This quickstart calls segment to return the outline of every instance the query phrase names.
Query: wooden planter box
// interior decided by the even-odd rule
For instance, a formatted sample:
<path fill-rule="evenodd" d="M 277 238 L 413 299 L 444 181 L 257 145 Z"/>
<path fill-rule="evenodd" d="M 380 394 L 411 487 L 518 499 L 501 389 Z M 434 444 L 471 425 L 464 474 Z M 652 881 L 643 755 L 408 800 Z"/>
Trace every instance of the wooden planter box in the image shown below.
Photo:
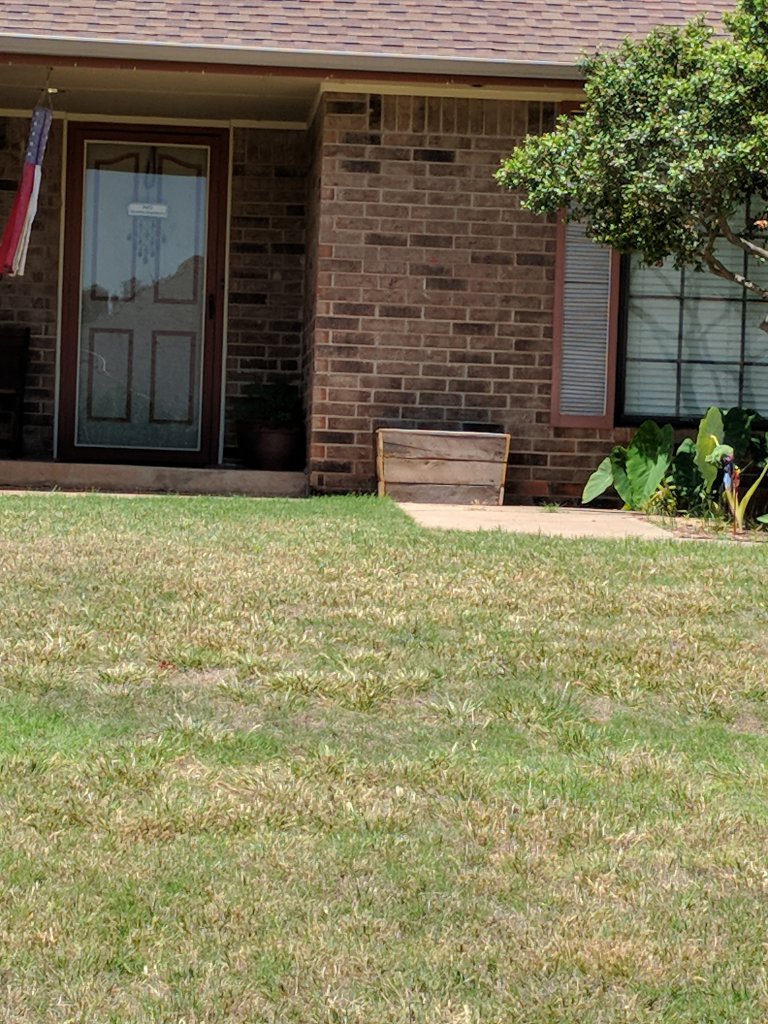
<path fill-rule="evenodd" d="M 377 436 L 378 493 L 405 502 L 499 505 L 503 503 L 505 476 L 510 444 L 510 434 L 381 428 Z"/>

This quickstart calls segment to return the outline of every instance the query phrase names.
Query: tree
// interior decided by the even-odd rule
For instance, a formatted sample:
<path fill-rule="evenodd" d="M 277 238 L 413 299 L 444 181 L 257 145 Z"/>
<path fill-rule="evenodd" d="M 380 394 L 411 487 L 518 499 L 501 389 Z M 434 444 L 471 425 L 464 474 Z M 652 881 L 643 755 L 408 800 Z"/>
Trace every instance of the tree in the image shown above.
<path fill-rule="evenodd" d="M 566 209 L 568 218 L 584 223 L 587 236 L 620 252 L 637 252 L 645 265 L 657 265 L 670 256 L 677 268 L 688 266 L 717 275 L 768 300 L 768 290 L 754 278 L 759 264 L 768 262 L 768 0 L 742 0 L 734 13 L 723 18 L 729 34 L 716 34 L 701 17 L 678 28 L 659 28 L 640 41 L 626 40 L 617 50 L 585 58 L 581 66 L 585 76 L 585 102 L 580 116 L 560 116 L 553 132 L 527 139 L 503 163 L 496 177 L 501 185 L 525 191 L 524 206 L 539 214 Z M 748 254 L 746 275 L 742 253 Z M 761 326 L 768 331 L 768 316 Z"/>

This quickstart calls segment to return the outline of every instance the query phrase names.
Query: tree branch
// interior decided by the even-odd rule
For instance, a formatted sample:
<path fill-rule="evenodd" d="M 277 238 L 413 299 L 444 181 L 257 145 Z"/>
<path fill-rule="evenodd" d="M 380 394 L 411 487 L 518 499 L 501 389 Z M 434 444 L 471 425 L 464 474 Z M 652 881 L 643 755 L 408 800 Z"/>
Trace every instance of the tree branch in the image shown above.
<path fill-rule="evenodd" d="M 706 244 L 702 250 L 702 258 L 711 272 L 715 275 L 738 284 L 757 294 L 764 301 L 768 300 L 768 290 L 762 288 L 740 274 L 735 273 L 724 266 L 714 255 L 713 251 L 716 235 L 711 231 Z M 766 314 L 759 325 L 760 329 L 768 334 L 768 314 Z"/>
<path fill-rule="evenodd" d="M 732 244 L 741 248 L 749 254 L 765 261 L 768 262 L 768 250 L 763 248 L 735 233 L 731 228 L 725 216 L 721 215 L 718 219 L 718 224 L 721 232 L 728 241 Z"/>
<path fill-rule="evenodd" d="M 742 274 L 732 271 L 724 266 L 714 255 L 713 250 L 715 238 L 711 235 L 701 252 L 703 260 L 711 272 L 720 277 L 740 285 L 756 294 L 764 301 L 768 301 L 768 289 L 763 288 Z"/>

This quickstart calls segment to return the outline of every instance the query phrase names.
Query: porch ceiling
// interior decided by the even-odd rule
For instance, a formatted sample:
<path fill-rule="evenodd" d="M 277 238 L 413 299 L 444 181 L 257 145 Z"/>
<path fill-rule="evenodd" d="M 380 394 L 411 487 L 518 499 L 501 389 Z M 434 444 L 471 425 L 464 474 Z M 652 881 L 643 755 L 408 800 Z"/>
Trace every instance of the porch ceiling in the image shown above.
<path fill-rule="evenodd" d="M 55 109 L 69 114 L 126 117 L 306 123 L 320 85 L 320 78 L 262 74 L 220 73 L 198 70 L 147 70 L 139 68 L 58 66 L 52 68 L 50 85 L 60 90 L 54 98 Z M 43 64 L 14 63 L 6 58 L 0 65 L 0 109 L 26 111 L 33 107 L 47 78 L 48 70 Z"/>

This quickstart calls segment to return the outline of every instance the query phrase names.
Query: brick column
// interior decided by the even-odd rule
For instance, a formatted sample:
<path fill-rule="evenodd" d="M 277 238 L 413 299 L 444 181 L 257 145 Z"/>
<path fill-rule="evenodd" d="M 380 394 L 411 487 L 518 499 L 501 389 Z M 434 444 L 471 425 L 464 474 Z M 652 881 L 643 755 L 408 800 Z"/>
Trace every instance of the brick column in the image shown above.
<path fill-rule="evenodd" d="M 499 188 L 491 176 L 502 158 L 530 130 L 538 130 L 551 116 L 551 108 L 539 103 L 438 98 L 332 94 L 323 98 L 317 122 L 319 172 L 315 176 L 317 215 L 311 367 L 313 397 L 310 427 L 310 484 L 317 491 L 371 490 L 375 484 L 374 433 L 378 426 L 448 428 L 499 426 L 513 434 L 510 487 L 519 498 L 544 490 L 539 470 L 548 463 L 554 226 L 521 209 L 517 197 Z"/>

